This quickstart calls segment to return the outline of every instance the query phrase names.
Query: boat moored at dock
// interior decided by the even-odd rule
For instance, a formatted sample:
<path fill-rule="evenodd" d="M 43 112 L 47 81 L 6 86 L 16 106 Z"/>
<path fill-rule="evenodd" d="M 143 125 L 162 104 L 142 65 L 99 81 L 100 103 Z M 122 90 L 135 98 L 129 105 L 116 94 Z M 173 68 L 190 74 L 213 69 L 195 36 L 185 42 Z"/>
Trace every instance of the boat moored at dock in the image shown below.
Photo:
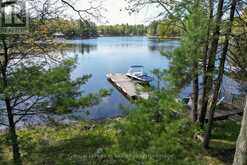
<path fill-rule="evenodd" d="M 127 76 L 132 79 L 134 79 L 141 83 L 148 84 L 152 81 L 154 80 L 154 78 L 150 76 L 146 73 L 144 71 L 144 66 L 138 65 L 134 65 L 132 66 L 131 66 L 126 74 L 126 76 Z"/>

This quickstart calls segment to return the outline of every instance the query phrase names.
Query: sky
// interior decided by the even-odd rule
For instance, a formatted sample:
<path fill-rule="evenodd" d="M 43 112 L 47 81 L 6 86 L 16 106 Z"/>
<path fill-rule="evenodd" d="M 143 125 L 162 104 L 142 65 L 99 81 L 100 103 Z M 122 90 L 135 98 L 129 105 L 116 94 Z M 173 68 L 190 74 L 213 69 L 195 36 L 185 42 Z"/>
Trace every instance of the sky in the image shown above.
<path fill-rule="evenodd" d="M 103 3 L 104 6 L 107 10 L 104 15 L 105 15 L 106 19 L 109 23 L 110 24 L 120 24 L 124 23 L 133 24 L 147 24 L 156 16 L 157 16 L 160 10 L 154 6 L 150 6 L 143 9 L 142 9 L 140 13 L 136 13 L 129 15 L 128 11 L 125 10 L 125 7 L 128 5 L 126 1 L 124 0 L 105 0 L 104 5 Z"/>
<path fill-rule="evenodd" d="M 153 19 L 156 16 L 160 13 L 161 9 L 160 9 L 155 6 L 149 6 L 141 10 L 141 12 L 129 15 L 128 11 L 125 10 L 125 6 L 126 8 L 128 4 L 125 0 L 103 0 L 103 8 L 107 9 L 106 10 L 105 12 L 103 9 L 102 14 L 105 18 L 106 19 L 102 19 L 99 21 L 95 23 L 100 24 L 113 24 L 111 25 L 120 24 L 125 24 L 127 23 L 131 25 L 138 24 L 144 24 L 146 25 L 150 23 Z M 88 0 L 78 0 L 76 5 L 77 9 L 80 9 L 87 8 L 87 1 L 90 1 Z"/>

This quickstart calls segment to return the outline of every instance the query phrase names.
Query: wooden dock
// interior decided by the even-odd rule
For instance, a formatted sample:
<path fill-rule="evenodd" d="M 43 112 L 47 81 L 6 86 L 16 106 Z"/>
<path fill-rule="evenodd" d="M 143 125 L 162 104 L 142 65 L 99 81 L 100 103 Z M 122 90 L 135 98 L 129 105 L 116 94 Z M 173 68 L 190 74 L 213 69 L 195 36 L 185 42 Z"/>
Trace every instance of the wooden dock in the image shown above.
<path fill-rule="evenodd" d="M 131 99 L 148 99 L 149 97 L 149 96 L 148 92 L 144 92 L 144 87 L 139 84 L 135 81 L 131 79 L 125 75 L 120 73 L 112 74 L 111 73 L 106 75 L 108 80 L 122 93 L 127 97 Z"/>

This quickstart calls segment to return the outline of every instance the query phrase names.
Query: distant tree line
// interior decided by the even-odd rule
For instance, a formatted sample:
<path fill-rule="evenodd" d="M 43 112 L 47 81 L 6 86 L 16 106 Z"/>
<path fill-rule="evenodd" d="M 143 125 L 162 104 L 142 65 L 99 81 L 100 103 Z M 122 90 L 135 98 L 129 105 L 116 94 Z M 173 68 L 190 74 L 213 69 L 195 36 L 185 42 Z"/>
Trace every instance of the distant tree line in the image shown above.
<path fill-rule="evenodd" d="M 126 24 L 118 25 L 101 25 L 97 27 L 98 33 L 99 35 L 108 36 L 131 36 L 135 35 L 140 36 L 148 35 L 149 36 L 159 36 L 160 38 L 179 37 L 181 34 L 181 30 L 174 22 L 174 21 L 167 20 L 164 20 L 160 21 L 155 21 L 151 22 L 148 26 L 140 25 L 130 25 Z"/>
<path fill-rule="evenodd" d="M 101 25 L 97 27 L 98 33 L 99 35 L 108 36 L 133 36 L 133 35 L 137 36 L 141 36 L 146 35 L 147 31 L 147 27 L 143 25 L 134 25 L 122 24 L 120 25 Z"/>
<path fill-rule="evenodd" d="M 56 18 L 52 18 L 54 19 L 49 19 L 45 21 L 46 26 L 47 24 L 47 29 L 43 29 L 46 30 L 48 35 L 51 36 L 55 34 L 56 33 L 60 33 L 64 34 L 65 38 L 88 38 L 102 36 L 146 36 L 144 35 L 153 36 L 158 36 L 161 38 L 169 38 L 178 37 L 181 35 L 181 31 L 174 21 L 167 20 L 159 21 L 154 21 L 147 26 L 143 25 L 130 25 L 126 24 L 116 25 L 99 25 L 97 26 L 94 22 L 78 20 L 68 19 Z"/>
<path fill-rule="evenodd" d="M 153 21 L 148 27 L 147 32 L 149 36 L 159 36 L 161 38 L 178 37 L 181 36 L 181 30 L 174 22 L 174 21 L 167 20 L 163 20 L 161 21 Z"/>
<path fill-rule="evenodd" d="M 97 31 L 97 27 L 95 23 L 88 21 L 77 20 L 73 20 L 58 18 L 53 18 L 55 19 L 50 19 L 45 22 L 47 29 L 47 34 L 50 36 L 54 35 L 56 33 L 60 33 L 64 34 L 65 38 L 84 38 L 97 37 L 98 35 Z"/>

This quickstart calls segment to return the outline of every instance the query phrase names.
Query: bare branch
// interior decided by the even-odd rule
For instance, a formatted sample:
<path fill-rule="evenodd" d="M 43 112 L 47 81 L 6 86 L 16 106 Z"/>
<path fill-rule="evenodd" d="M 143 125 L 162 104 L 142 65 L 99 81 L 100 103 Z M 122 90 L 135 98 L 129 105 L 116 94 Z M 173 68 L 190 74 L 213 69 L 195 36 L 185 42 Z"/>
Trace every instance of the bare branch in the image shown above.
<path fill-rule="evenodd" d="M 72 4 L 66 0 L 61 0 L 61 2 L 65 4 L 71 8 L 71 9 L 77 13 L 81 20 L 85 22 L 86 23 L 88 23 L 88 20 L 90 17 L 95 19 L 98 20 L 104 16 L 101 14 L 101 10 L 103 9 L 102 5 L 102 1 L 99 1 L 95 4 L 94 5 L 92 1 L 88 2 L 90 3 L 90 7 L 89 7 L 85 9 L 78 9 Z"/>

